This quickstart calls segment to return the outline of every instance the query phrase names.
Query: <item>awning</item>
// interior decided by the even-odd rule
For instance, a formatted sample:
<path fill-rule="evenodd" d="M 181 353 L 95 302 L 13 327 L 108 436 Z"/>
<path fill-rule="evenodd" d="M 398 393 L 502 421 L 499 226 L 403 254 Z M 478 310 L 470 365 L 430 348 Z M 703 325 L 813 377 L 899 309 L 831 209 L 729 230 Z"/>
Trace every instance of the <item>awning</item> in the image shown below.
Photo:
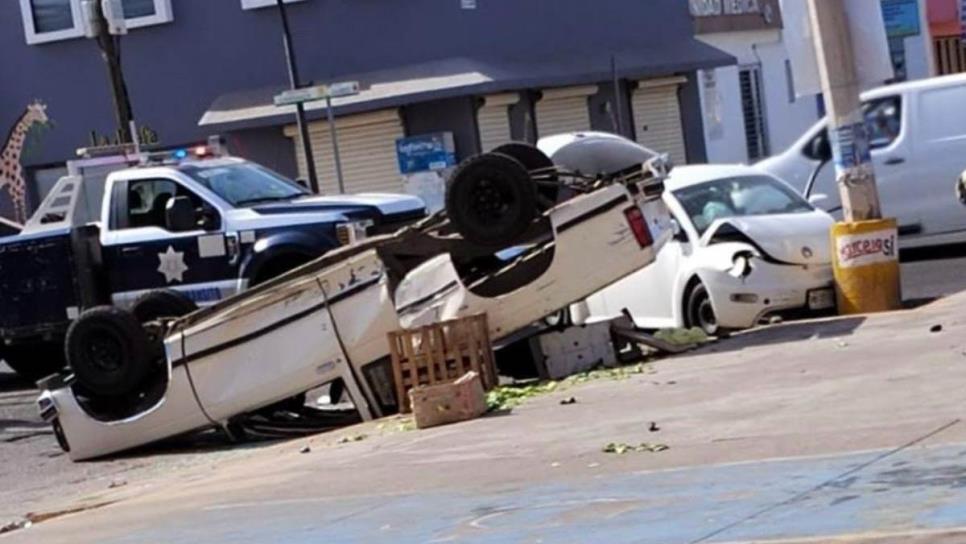
<path fill-rule="evenodd" d="M 524 89 L 534 89 L 595 83 L 612 80 L 611 53 L 566 55 L 551 59 L 505 60 L 484 60 L 464 58 L 454 58 L 358 74 L 351 74 L 335 77 L 330 81 L 359 81 L 364 89 L 359 95 L 333 99 L 335 114 L 339 116 L 440 99 L 471 95 L 482 95 Z M 631 80 L 736 64 L 735 58 L 707 44 L 689 38 L 668 44 L 655 51 L 651 48 L 613 53 L 619 78 Z M 229 130 L 278 125 L 291 122 L 295 106 L 275 107 L 273 97 L 287 88 L 280 86 L 228 93 L 217 98 L 198 122 L 200 126 Z M 305 103 L 306 115 L 311 121 L 325 116 L 325 101 Z"/>

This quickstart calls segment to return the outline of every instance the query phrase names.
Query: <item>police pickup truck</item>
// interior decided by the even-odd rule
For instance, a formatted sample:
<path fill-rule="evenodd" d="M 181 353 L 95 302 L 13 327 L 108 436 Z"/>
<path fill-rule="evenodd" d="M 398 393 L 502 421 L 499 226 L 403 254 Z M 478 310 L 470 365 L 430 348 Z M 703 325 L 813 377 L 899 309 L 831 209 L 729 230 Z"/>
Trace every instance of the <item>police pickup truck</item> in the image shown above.
<path fill-rule="evenodd" d="M 110 304 L 143 314 L 180 304 L 205 306 L 304 264 L 363 233 L 374 234 L 391 232 L 426 215 L 421 199 L 405 195 L 383 194 L 316 196 L 291 181 L 255 163 L 233 157 L 205 155 L 203 147 L 192 153 L 142 155 L 135 161 L 114 161 L 113 171 L 101 176 L 68 175 L 58 181 L 19 235 L 0 239 L 0 355 L 16 372 L 37 379 L 65 367 L 64 343 L 67 328 L 85 309 Z"/>

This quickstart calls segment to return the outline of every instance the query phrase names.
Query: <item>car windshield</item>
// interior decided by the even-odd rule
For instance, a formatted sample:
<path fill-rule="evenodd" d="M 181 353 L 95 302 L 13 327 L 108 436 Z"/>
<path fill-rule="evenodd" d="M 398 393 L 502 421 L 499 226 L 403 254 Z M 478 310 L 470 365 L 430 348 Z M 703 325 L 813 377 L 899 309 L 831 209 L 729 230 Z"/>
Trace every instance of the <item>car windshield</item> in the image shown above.
<path fill-rule="evenodd" d="M 673 192 L 700 235 L 717 219 L 733 217 L 791 213 L 801 213 L 813 211 L 813 207 L 792 190 L 776 180 L 767 176 L 754 175 L 720 179 L 683 188 Z"/>
<path fill-rule="evenodd" d="M 306 190 L 293 182 L 267 169 L 252 163 L 239 163 L 206 167 L 200 166 L 187 167 L 183 170 L 198 182 L 234 206 L 244 206 L 258 203 L 289 200 L 308 194 Z"/>

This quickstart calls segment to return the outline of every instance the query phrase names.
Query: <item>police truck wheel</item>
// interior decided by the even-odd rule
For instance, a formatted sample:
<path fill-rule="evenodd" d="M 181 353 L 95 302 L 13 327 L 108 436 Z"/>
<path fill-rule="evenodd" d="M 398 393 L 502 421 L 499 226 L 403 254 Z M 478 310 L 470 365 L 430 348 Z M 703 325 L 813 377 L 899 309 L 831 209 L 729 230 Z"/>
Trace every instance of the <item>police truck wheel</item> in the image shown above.
<path fill-rule="evenodd" d="M 497 248 L 513 245 L 527 229 L 537 215 L 537 193 L 525 166 L 511 156 L 495 153 L 489 153 L 473 157 L 463 162 L 449 179 L 446 196 L 446 211 L 455 228 L 467 241 L 481 246 Z"/>
<path fill-rule="evenodd" d="M 72 323 L 67 332 L 66 347 L 68 362 L 74 373 L 78 382 L 93 394 L 108 396 L 120 396 L 132 392 L 142 383 L 152 367 L 154 350 L 146 332 L 133 314 L 111 306 L 100 306 L 86 311 Z"/>
<path fill-rule="evenodd" d="M 65 358 L 63 346 L 59 343 L 45 343 L 41 344 L 22 344 L 4 347 L 0 353 L 0 357 L 5 361 L 7 365 L 19 375 L 33 382 L 59 372 L 65 368 Z"/>
<path fill-rule="evenodd" d="M 132 311 L 134 315 L 141 324 L 163 318 L 178 318 L 193 312 L 198 309 L 197 304 L 185 295 L 177 291 L 169 289 L 162 289 L 149 292 L 138 299 L 135 304 Z"/>
<path fill-rule="evenodd" d="M 512 142 L 496 147 L 493 152 L 509 156 L 517 160 L 527 169 L 531 176 L 538 175 L 542 177 L 543 181 L 537 185 L 537 204 L 540 211 L 545 211 L 555 205 L 559 199 L 560 187 L 556 173 L 555 166 L 551 159 L 534 145 L 522 142 Z"/>

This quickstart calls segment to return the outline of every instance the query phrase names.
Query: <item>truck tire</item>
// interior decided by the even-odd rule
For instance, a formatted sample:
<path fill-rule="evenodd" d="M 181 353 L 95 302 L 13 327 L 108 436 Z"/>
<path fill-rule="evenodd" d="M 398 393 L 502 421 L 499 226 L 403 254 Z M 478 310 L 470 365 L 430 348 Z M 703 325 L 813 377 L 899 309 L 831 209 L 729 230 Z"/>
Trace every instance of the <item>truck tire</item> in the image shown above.
<path fill-rule="evenodd" d="M 513 157 L 497 153 L 487 153 L 465 160 L 448 180 L 446 196 L 446 210 L 451 222 L 464 239 L 479 246 L 496 248 L 507 247 L 515 244 L 537 216 L 537 192 L 525 166 Z"/>
<path fill-rule="evenodd" d="M 198 310 L 196 303 L 182 293 L 171 289 L 158 289 L 150 292 L 140 297 L 135 303 L 132 311 L 137 320 L 142 324 L 162 318 L 178 318 Z"/>
<path fill-rule="evenodd" d="M 150 372 L 154 358 L 154 351 L 146 332 L 132 313 L 110 306 L 99 306 L 86 311 L 68 327 L 66 342 L 66 350 L 68 362 L 74 373 L 78 382 L 93 394 L 107 396 L 122 396 L 135 390 Z"/>
<path fill-rule="evenodd" d="M 535 172 L 543 176 L 547 181 L 536 185 L 537 204 L 540 211 L 545 211 L 553 206 L 558 202 L 560 191 L 554 163 L 549 157 L 535 146 L 524 142 L 511 142 L 497 147 L 492 152 L 509 156 L 520 162 L 532 176 Z"/>
<path fill-rule="evenodd" d="M 7 365 L 19 375 L 33 382 L 64 370 L 66 361 L 63 346 L 58 343 L 41 343 L 39 344 L 20 344 L 4 347 L 0 353 L 0 357 L 5 361 Z"/>

